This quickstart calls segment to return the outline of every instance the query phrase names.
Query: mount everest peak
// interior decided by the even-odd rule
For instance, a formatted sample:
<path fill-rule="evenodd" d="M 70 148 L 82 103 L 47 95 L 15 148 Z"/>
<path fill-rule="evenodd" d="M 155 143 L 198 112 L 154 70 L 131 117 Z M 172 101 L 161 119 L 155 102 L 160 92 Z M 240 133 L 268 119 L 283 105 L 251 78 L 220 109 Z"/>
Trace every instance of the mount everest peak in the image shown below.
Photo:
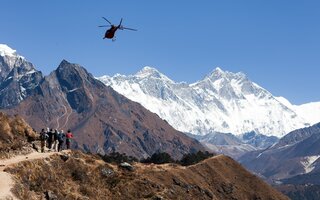
<path fill-rule="evenodd" d="M 151 76 L 160 78 L 161 77 L 161 73 L 155 68 L 148 66 L 143 67 L 140 71 L 139 70 L 136 74 L 136 76 L 144 77 Z"/>
<path fill-rule="evenodd" d="M 144 79 L 149 79 L 158 80 L 166 82 L 170 84 L 174 84 L 174 81 L 173 81 L 165 75 L 160 72 L 155 68 L 148 66 L 146 66 L 144 67 L 133 76 L 136 77 L 141 80 Z"/>
<path fill-rule="evenodd" d="M 217 80 L 222 78 L 227 79 L 245 79 L 246 77 L 246 75 L 241 72 L 235 73 L 234 73 L 227 71 L 223 71 L 220 67 L 216 67 L 213 71 L 206 76 L 206 78 L 212 79 L 213 80 Z"/>
<path fill-rule="evenodd" d="M 199 135 L 203 135 L 214 132 L 231 133 L 238 135 L 253 131 L 257 133 L 281 137 L 285 134 L 295 129 L 304 127 L 309 125 L 316 120 L 320 121 L 320 116 L 315 120 L 310 120 L 311 117 L 306 118 L 300 109 L 299 113 L 295 106 L 291 106 L 276 98 L 269 92 L 257 84 L 249 80 L 247 76 L 241 72 L 235 73 L 224 71 L 218 67 L 202 79 L 192 84 L 180 83 L 175 82 L 154 68 L 149 67 L 145 67 L 135 75 L 119 75 L 111 77 L 105 76 L 97 78 L 117 91 L 132 100 L 140 103 L 145 107 L 169 122 L 172 126 L 181 131 Z"/>

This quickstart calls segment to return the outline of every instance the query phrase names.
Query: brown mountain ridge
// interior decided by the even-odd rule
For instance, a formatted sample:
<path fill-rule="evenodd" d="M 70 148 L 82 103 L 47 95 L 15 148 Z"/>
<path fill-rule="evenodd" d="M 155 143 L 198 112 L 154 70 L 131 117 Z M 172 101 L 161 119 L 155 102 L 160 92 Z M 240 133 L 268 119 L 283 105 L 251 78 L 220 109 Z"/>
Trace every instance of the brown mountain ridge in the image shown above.
<path fill-rule="evenodd" d="M 35 89 L 33 94 L 24 100 L 18 105 L 2 111 L 12 115 L 18 114 L 23 117 L 31 126 L 37 130 L 47 127 L 66 130 L 71 129 L 75 137 L 74 147 L 86 150 L 86 151 L 95 152 L 102 149 L 106 152 L 111 152 L 116 151 L 140 158 L 144 158 L 149 156 L 156 152 L 160 151 L 169 153 L 173 158 L 181 158 L 183 154 L 194 152 L 205 149 L 199 142 L 174 129 L 165 121 L 159 118 L 156 114 L 152 113 L 139 104 L 130 100 L 114 91 L 111 87 L 106 86 L 97 80 L 82 67 L 76 64 L 72 64 L 63 60 L 57 69 L 47 76 L 43 78 Z"/>

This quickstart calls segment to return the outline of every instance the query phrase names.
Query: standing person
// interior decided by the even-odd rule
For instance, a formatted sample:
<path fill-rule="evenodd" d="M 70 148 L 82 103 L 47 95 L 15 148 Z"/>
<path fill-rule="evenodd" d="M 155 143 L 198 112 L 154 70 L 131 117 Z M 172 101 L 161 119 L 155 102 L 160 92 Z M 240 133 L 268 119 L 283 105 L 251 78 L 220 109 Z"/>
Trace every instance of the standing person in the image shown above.
<path fill-rule="evenodd" d="M 67 132 L 66 137 L 66 141 L 67 149 L 71 149 L 70 148 L 71 141 L 73 137 L 73 133 L 72 135 L 70 128 Z"/>
<path fill-rule="evenodd" d="M 48 134 L 48 149 L 51 150 L 53 141 L 53 138 L 54 134 L 53 129 L 49 129 L 48 127 L 49 131 L 47 134 Z"/>
<path fill-rule="evenodd" d="M 57 151 L 58 145 L 58 134 L 59 134 L 57 129 L 55 129 L 53 136 L 53 150 L 56 151 Z"/>
<path fill-rule="evenodd" d="M 62 148 L 64 141 L 65 135 L 63 131 L 64 130 L 61 130 L 58 135 L 58 143 L 59 141 L 58 146 L 58 151 L 59 153 L 62 149 Z"/>
<path fill-rule="evenodd" d="M 45 129 L 42 129 L 40 133 L 41 148 L 41 152 L 44 153 L 44 149 L 46 144 L 46 141 L 48 137 L 47 132 L 46 134 Z"/>

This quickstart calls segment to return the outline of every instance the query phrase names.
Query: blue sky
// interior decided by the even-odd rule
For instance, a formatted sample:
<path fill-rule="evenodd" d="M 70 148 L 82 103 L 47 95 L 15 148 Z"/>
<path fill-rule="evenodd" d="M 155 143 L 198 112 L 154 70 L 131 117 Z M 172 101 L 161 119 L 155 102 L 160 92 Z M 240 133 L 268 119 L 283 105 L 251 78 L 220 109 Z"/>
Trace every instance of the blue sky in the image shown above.
<path fill-rule="evenodd" d="M 121 74 L 133 74 L 145 66 L 153 66 L 173 80 L 191 83 L 201 79 L 217 67 L 233 72 L 243 72 L 253 81 L 277 96 L 283 96 L 296 105 L 314 101 L 320 101 L 319 83 L 320 65 L 320 1 L 274 0 L 247 0 L 237 1 L 233 0 L 171 1 L 167 0 L 157 1 L 138 0 L 134 1 L 113 1 L 39 0 L 21 1 L 15 0 L 2 0 L 0 16 L 0 43 L 4 43 L 17 50 L 19 54 L 24 56 L 46 75 L 56 68 L 63 59 L 82 65 L 95 76 Z M 128 31 L 117 31 L 117 41 L 103 40 L 104 29 L 96 26 L 105 24 L 102 16 L 117 24 L 123 16 L 125 26 L 138 29 L 138 32 Z"/>

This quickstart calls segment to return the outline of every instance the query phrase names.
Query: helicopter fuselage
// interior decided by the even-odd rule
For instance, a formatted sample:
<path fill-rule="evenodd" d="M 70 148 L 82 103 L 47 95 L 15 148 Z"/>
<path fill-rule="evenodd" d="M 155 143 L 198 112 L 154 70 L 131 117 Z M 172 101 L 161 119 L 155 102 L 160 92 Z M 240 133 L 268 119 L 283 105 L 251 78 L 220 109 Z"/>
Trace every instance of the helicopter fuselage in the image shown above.
<path fill-rule="evenodd" d="M 114 37 L 115 33 L 119 27 L 120 26 L 114 26 L 112 25 L 110 29 L 108 29 L 105 33 L 105 35 L 103 39 L 108 38 L 108 39 L 112 39 Z"/>
<path fill-rule="evenodd" d="M 112 39 L 112 41 L 115 41 L 115 34 L 118 29 L 122 30 L 126 30 L 137 31 L 136 29 L 129 28 L 122 26 L 122 17 L 119 24 L 120 25 L 113 25 L 109 20 L 104 17 L 101 17 L 109 23 L 106 25 L 102 25 L 97 27 L 111 27 L 107 30 L 106 31 L 103 39 L 107 38 L 108 39 Z"/>

